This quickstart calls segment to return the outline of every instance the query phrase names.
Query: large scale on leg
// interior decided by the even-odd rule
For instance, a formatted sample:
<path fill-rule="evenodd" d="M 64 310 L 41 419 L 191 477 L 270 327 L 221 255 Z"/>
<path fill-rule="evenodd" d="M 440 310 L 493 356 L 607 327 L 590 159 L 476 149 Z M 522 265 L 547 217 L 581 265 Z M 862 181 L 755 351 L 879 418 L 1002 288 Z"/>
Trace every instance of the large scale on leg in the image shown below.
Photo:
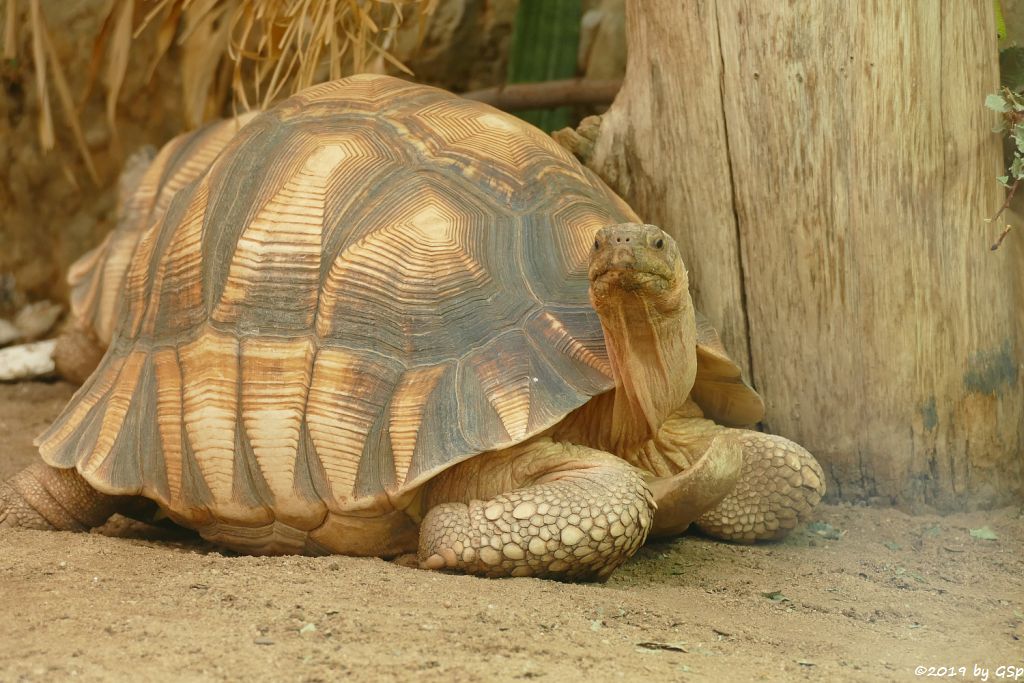
<path fill-rule="evenodd" d="M 606 576 L 638 548 L 651 530 L 683 529 L 738 487 L 745 453 L 730 429 L 718 439 L 690 441 L 689 420 L 709 418 L 729 424 L 759 419 L 761 404 L 729 359 L 698 337 L 684 269 L 673 241 L 657 228 L 646 226 L 594 176 L 543 133 L 507 115 L 437 90 L 386 77 L 361 76 L 309 88 L 253 119 L 229 141 L 204 174 L 177 192 L 155 224 L 141 236 L 125 276 L 126 299 L 104 360 L 38 444 L 50 468 L 73 468 L 101 494 L 150 497 L 173 519 L 228 547 L 253 553 L 324 552 L 389 556 L 418 550 L 425 568 L 447 567 L 479 574 L 595 578 Z M 821 494 L 820 472 L 806 451 L 798 450 L 798 478 L 779 473 L 804 515 Z M 18 524 L 17 490 L 0 493 L 0 518 Z"/>

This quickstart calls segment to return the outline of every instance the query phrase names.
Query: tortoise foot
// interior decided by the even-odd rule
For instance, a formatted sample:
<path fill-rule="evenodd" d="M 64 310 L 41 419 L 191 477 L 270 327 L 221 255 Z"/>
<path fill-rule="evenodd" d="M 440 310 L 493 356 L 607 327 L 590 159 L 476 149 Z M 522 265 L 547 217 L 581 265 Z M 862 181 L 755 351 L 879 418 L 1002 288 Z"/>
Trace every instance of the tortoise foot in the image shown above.
<path fill-rule="evenodd" d="M 50 524 L 30 506 L 24 500 L 22 496 L 7 483 L 0 483 L 0 529 L 7 528 L 24 528 L 42 530 L 51 530 L 55 528 Z"/>
<path fill-rule="evenodd" d="M 603 457 L 592 466 L 558 470 L 540 478 L 540 482 L 484 501 L 447 502 L 434 506 L 425 517 L 420 529 L 419 559 L 421 568 L 437 570 L 448 569 L 487 577 L 526 576 L 573 580 L 604 580 L 642 545 L 653 523 L 654 503 L 649 489 L 634 468 L 606 459 L 607 454 L 576 446 L 550 445 L 586 457 L 585 450 Z"/>
<path fill-rule="evenodd" d="M 820 466 L 810 453 L 797 444 L 779 436 L 744 430 L 728 430 L 743 446 L 743 465 L 736 487 L 719 504 L 698 518 L 696 524 L 704 533 L 720 539 L 744 543 L 782 538 L 798 525 L 806 520 L 825 492 L 824 476 Z"/>

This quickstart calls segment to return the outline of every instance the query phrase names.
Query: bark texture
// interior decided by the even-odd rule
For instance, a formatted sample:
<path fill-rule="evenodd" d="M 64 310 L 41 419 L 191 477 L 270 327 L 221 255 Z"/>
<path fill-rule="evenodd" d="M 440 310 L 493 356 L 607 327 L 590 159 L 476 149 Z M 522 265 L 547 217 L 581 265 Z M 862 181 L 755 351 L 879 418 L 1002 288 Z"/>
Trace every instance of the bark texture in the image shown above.
<path fill-rule="evenodd" d="M 1022 421 L 1020 244 L 989 252 L 995 232 L 981 221 L 999 206 L 1000 144 L 982 102 L 999 84 L 992 3 L 864 3 L 637 0 L 628 5 L 629 57 L 624 88 L 605 116 L 589 163 L 648 220 L 675 234 L 688 260 L 697 304 L 722 331 L 726 347 L 747 366 L 769 409 L 764 427 L 803 444 L 819 458 L 827 473 L 831 497 L 951 508 L 999 505 L 1021 499 Z"/>

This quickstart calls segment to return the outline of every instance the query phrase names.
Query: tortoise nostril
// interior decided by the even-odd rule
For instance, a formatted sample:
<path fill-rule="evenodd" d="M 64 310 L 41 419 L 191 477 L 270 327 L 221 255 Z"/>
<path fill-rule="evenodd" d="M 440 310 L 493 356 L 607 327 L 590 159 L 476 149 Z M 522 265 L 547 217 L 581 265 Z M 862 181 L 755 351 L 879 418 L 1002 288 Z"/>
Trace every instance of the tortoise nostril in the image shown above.
<path fill-rule="evenodd" d="M 625 240 L 626 243 L 630 242 L 630 238 L 627 237 Z"/>

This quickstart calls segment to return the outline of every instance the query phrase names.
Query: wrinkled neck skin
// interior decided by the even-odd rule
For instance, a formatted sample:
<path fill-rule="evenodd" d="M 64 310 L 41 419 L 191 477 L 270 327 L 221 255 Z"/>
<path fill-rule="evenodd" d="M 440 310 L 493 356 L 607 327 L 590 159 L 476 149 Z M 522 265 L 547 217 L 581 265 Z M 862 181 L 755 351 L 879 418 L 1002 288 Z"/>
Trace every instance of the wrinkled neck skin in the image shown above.
<path fill-rule="evenodd" d="M 600 430 L 607 449 L 624 457 L 655 436 L 665 419 L 684 404 L 694 383 L 696 371 L 695 328 L 694 313 L 685 271 L 680 263 L 673 284 L 664 284 L 664 289 L 652 286 L 631 287 L 618 283 L 594 283 L 591 288 L 591 300 L 601 319 L 616 385 L 611 398 L 611 417 Z"/>

